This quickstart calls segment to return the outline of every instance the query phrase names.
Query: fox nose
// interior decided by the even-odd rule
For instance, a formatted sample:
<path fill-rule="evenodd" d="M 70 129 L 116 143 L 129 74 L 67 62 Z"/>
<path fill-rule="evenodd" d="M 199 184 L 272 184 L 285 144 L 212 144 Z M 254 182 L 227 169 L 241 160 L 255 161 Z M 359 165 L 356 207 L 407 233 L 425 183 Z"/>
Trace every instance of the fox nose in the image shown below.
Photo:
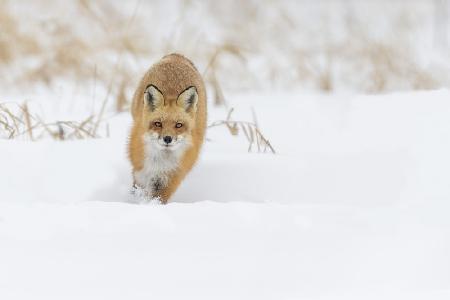
<path fill-rule="evenodd" d="M 165 136 L 163 139 L 163 140 L 166 144 L 170 144 L 172 141 L 172 137 L 170 136 Z"/>

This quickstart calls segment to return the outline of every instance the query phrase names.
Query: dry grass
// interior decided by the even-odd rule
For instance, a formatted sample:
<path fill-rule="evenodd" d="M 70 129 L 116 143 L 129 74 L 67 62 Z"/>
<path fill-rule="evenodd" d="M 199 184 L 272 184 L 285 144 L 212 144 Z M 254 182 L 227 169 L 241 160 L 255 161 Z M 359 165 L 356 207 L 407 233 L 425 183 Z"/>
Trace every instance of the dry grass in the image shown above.
<path fill-rule="evenodd" d="M 10 103 L 0 103 L 0 138 L 11 139 L 27 139 L 34 141 L 46 138 L 50 138 L 60 141 L 79 139 L 109 137 L 109 127 L 107 123 L 105 124 L 103 134 L 99 134 L 99 125 L 105 121 L 102 118 L 102 111 L 96 116 L 92 115 L 81 121 L 70 121 L 66 120 L 51 122 L 45 122 L 40 115 L 31 113 L 29 107 L 26 103 L 21 105 Z M 209 125 L 207 129 L 218 127 L 225 126 L 232 136 L 237 136 L 242 132 L 248 143 L 248 152 L 255 150 L 263 153 L 270 152 L 276 154 L 275 149 L 261 131 L 257 121 L 255 112 L 253 110 L 253 122 L 232 120 L 232 114 L 235 109 L 230 109 L 225 120 L 218 120 Z"/>
<path fill-rule="evenodd" d="M 123 62 L 123 57 L 136 57 L 149 56 L 151 51 L 148 44 L 140 42 L 142 38 L 135 29 L 130 28 L 134 20 L 134 15 L 128 15 L 118 11 L 116 6 L 107 1 L 100 1 L 94 2 L 82 0 L 68 2 L 68 10 L 77 16 L 77 24 L 83 24 L 85 30 L 81 33 L 73 21 L 55 15 L 43 20 L 24 17 L 10 9 L 8 2 L 0 0 L 0 66 L 15 66 L 13 70 L 6 68 L 0 68 L 0 78 L 3 78 L 2 88 L 17 88 L 17 82 L 26 82 L 29 90 L 43 84 L 47 85 L 50 90 L 63 79 L 81 85 L 94 80 L 98 86 L 108 89 L 109 96 L 116 100 L 117 111 L 122 111 L 126 109 L 129 96 L 125 94 L 129 85 L 135 81 L 137 74 L 133 68 Z M 48 4 L 44 1 L 40 1 L 43 5 Z"/>
<path fill-rule="evenodd" d="M 255 113 L 253 111 L 254 120 L 253 122 L 243 121 L 236 121 L 231 118 L 234 109 L 230 109 L 227 116 L 226 120 L 218 120 L 209 125 L 208 128 L 212 128 L 217 127 L 224 126 L 228 129 L 229 133 L 233 136 L 238 136 L 240 132 L 242 132 L 249 144 L 248 149 L 248 153 L 255 149 L 258 152 L 264 152 L 264 153 L 269 151 L 274 154 L 276 153 L 275 150 L 269 141 L 262 133 L 259 127 L 257 122 Z"/>
<path fill-rule="evenodd" d="M 27 104 L 20 105 L 0 103 L 0 137 L 8 139 L 22 138 L 24 139 L 28 138 L 33 141 L 48 137 L 61 141 L 66 140 L 92 138 L 98 138 L 104 136 L 108 136 L 108 131 L 107 126 L 103 135 L 99 134 L 98 118 L 90 116 L 81 121 L 73 121 L 65 120 L 53 122 L 45 122 L 39 115 L 31 113 Z"/>
<path fill-rule="evenodd" d="M 0 34 L 0 64 L 10 64 L 17 56 L 28 55 L 37 51 L 38 45 L 36 38 L 29 34 L 24 33 L 19 30 L 19 18 L 16 16 L 9 10 L 4 1 L 0 1 L 0 25 L 1 29 Z"/>
<path fill-rule="evenodd" d="M 246 60 L 243 54 L 241 49 L 237 46 L 232 44 L 225 44 L 216 48 L 210 58 L 204 72 L 203 71 L 203 76 L 211 88 L 213 92 L 214 105 L 218 106 L 222 105 L 226 106 L 225 97 L 221 86 L 217 77 L 217 73 L 219 72 L 219 64 L 221 56 L 226 54 L 230 55 L 239 59 L 242 64 L 245 64 Z"/>
<path fill-rule="evenodd" d="M 198 11 L 198 3 L 188 1 L 180 3 L 176 20 L 171 26 L 148 27 L 148 18 L 152 18 L 152 25 L 164 21 L 164 14 L 152 13 L 164 8 L 164 1 L 152 3 L 152 10 L 141 1 L 136 2 L 137 13 L 124 12 L 121 6 L 108 1 L 75 0 L 67 4 L 67 10 L 77 17 L 77 25 L 61 16 L 54 15 L 43 21 L 34 20 L 33 16 L 25 18 L 11 9 L 6 1 L 0 1 L 0 64 L 18 65 L 30 58 L 35 62 L 30 65 L 24 64 L 15 75 L 0 72 L 0 76 L 13 82 L 20 80 L 35 84 L 44 83 L 50 86 L 57 80 L 66 79 L 82 83 L 93 78 L 95 67 L 97 84 L 107 86 L 114 75 L 112 95 L 117 101 L 110 106 L 118 111 L 126 110 L 131 88 L 152 60 L 172 51 L 182 52 L 193 59 L 204 71 L 205 80 L 213 93 L 214 103 L 224 106 L 224 94 L 228 89 L 239 88 L 253 89 L 262 86 L 311 86 L 322 91 L 330 92 L 342 85 L 354 89 L 375 93 L 398 89 L 424 89 L 444 85 L 446 79 L 435 76 L 433 70 L 427 70 L 417 63 L 416 54 L 409 50 L 415 47 L 406 37 L 413 35 L 417 26 L 407 14 L 414 14 L 413 6 L 404 5 L 402 13 L 383 16 L 382 22 L 389 22 L 395 37 L 375 38 L 358 13 L 332 12 L 340 18 L 335 22 L 328 22 L 327 17 L 304 23 L 294 13 L 318 8 L 306 3 L 277 2 L 265 0 L 263 7 L 252 1 L 245 2 L 231 1 L 224 3 L 203 3 L 203 22 L 214 24 L 220 30 L 215 41 L 208 40 L 203 24 L 192 22 L 190 15 Z M 262 66 L 248 69 L 248 62 L 256 58 L 261 61 Z M 25 31 L 20 27 L 25 22 L 30 27 L 39 29 L 34 33 Z M 331 32 L 336 25 L 342 27 L 337 40 Z M 112 75 L 119 56 L 127 57 Z M 128 62 L 147 61 L 137 67 Z M 78 29 L 80 23 L 89 34 Z M 221 14 L 209 13 L 220 8 Z M 41 5 L 48 5 L 47 0 L 40 0 Z M 325 5 L 317 15 L 327 11 Z M 271 10 L 279 11 L 279 14 L 269 14 Z M 234 6 L 239 6 L 239 12 L 235 12 Z"/>

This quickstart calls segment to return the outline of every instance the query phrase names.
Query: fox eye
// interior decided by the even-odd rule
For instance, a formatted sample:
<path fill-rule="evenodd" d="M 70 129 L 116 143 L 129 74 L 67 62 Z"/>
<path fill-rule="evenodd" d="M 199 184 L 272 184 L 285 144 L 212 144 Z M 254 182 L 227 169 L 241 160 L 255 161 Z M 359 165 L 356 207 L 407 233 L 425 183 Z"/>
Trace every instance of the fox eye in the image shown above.
<path fill-rule="evenodd" d="M 162 127 L 162 123 L 157 121 L 158 122 L 154 122 L 154 126 L 157 127 Z"/>
<path fill-rule="evenodd" d="M 180 128 L 184 125 L 182 123 L 178 122 L 177 122 L 175 126 L 176 128 Z"/>

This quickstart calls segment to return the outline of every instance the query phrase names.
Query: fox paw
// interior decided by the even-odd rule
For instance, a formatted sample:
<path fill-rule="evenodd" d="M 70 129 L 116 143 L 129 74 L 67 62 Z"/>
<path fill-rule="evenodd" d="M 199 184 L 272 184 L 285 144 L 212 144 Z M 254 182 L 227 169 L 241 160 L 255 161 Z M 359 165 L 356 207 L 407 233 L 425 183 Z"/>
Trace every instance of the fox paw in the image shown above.
<path fill-rule="evenodd" d="M 145 189 L 140 187 L 140 186 L 135 185 L 131 188 L 130 192 L 133 197 L 132 202 L 138 204 L 153 204 L 157 205 L 162 204 L 161 198 L 159 197 L 154 197 Z"/>

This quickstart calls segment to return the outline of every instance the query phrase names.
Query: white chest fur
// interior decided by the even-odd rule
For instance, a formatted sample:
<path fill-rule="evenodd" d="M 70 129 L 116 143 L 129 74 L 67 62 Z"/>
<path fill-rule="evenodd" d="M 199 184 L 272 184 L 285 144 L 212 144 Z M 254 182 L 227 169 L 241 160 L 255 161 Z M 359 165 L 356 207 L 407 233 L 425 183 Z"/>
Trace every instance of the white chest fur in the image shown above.
<path fill-rule="evenodd" d="M 135 172 L 134 177 L 137 184 L 142 188 L 151 196 L 155 196 L 155 194 L 158 190 L 167 186 L 171 173 L 176 172 L 182 155 L 184 151 L 183 147 L 178 147 L 175 150 L 163 149 L 156 144 L 155 140 L 151 137 L 145 137 L 144 140 L 145 147 L 144 160 L 144 164 L 142 169 Z"/>

